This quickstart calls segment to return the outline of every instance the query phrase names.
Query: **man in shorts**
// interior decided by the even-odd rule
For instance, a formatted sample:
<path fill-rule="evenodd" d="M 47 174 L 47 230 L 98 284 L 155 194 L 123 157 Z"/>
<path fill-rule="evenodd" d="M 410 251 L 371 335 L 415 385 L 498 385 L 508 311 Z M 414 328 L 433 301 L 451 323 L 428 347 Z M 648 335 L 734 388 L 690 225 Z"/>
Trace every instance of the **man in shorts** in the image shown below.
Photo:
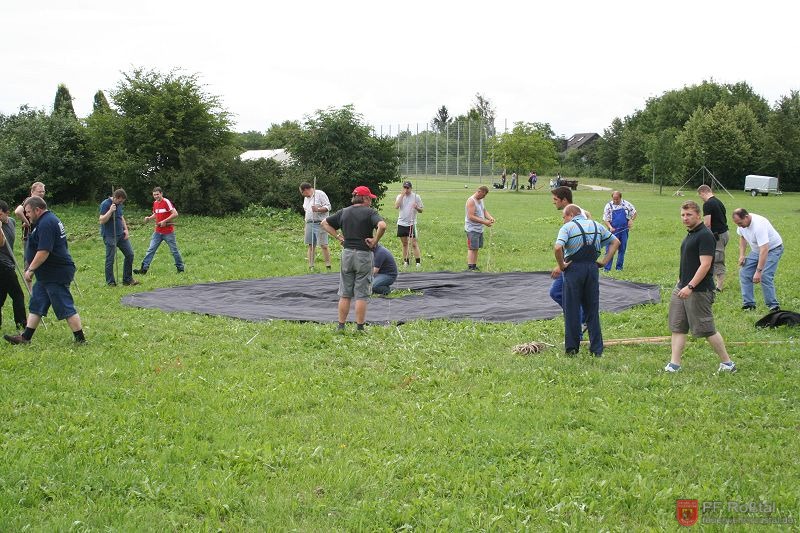
<path fill-rule="evenodd" d="M 328 234 L 321 230 L 321 223 L 330 212 L 331 204 L 328 197 L 324 191 L 314 188 L 309 182 L 302 182 L 300 186 L 300 193 L 304 197 L 303 206 L 305 217 L 305 235 L 304 239 L 307 246 L 307 254 L 309 270 L 314 270 L 317 245 L 321 248 L 327 271 L 331 269 L 331 258 L 328 243 Z"/>
<path fill-rule="evenodd" d="M 687 340 L 687 334 L 690 330 L 693 336 L 706 338 L 720 359 L 719 372 L 736 372 L 736 366 L 729 356 L 722 337 L 715 327 L 712 310 L 715 294 L 712 268 L 716 245 L 714 237 L 709 228 L 704 225 L 699 206 L 695 201 L 687 201 L 681 207 L 681 220 L 689 232 L 681 244 L 680 266 L 678 282 L 672 293 L 669 309 L 669 326 L 672 333 L 671 342 L 671 360 L 664 369 L 667 373 L 681 370 L 681 359 Z"/>
<path fill-rule="evenodd" d="M 24 332 L 17 335 L 4 335 L 5 340 L 12 344 L 29 344 L 41 319 L 52 306 L 58 320 L 65 319 L 73 333 L 75 342 L 82 343 L 86 341 L 82 328 L 81 320 L 75 308 L 70 288 L 76 269 L 68 248 L 66 231 L 63 224 L 53 213 L 48 210 L 46 202 L 40 197 L 35 196 L 27 198 L 23 204 L 25 218 L 31 222 L 31 232 L 28 239 L 25 254 L 29 264 L 24 273 L 24 280 L 30 283 L 35 274 L 36 282 L 33 287 L 29 305 L 29 314 Z"/>
<path fill-rule="evenodd" d="M 399 210 L 398 220 L 397 235 L 401 240 L 402 246 L 403 264 L 404 268 L 409 266 L 409 244 L 412 249 L 415 258 L 416 268 L 420 268 L 421 264 L 421 255 L 418 243 L 416 222 L 417 214 L 423 212 L 424 206 L 421 197 L 412 191 L 412 183 L 406 180 L 403 184 L 403 192 L 396 197 L 395 204 L 395 208 Z"/>
<path fill-rule="evenodd" d="M 377 198 L 367 186 L 359 186 L 354 189 L 350 206 L 341 210 L 326 218 L 321 223 L 321 228 L 340 242 L 343 246 L 341 261 L 340 276 L 337 331 L 343 331 L 350 311 L 351 299 L 356 298 L 355 313 L 357 329 L 363 332 L 365 323 L 368 299 L 370 295 L 373 278 L 373 251 L 382 237 L 387 225 L 375 209 L 371 207 L 371 200 Z M 340 228 L 342 233 L 337 233 Z"/>
<path fill-rule="evenodd" d="M 697 188 L 698 194 L 703 201 L 703 219 L 704 223 L 712 232 L 716 240 L 716 245 L 713 269 L 713 273 L 716 280 L 716 284 L 715 288 L 716 292 L 721 292 L 723 289 L 726 271 L 725 260 L 725 249 L 729 239 L 729 234 L 727 222 L 726 209 L 724 205 L 714 194 L 710 186 L 703 184 Z"/>
<path fill-rule="evenodd" d="M 468 198 L 465 207 L 465 229 L 467 240 L 467 270 L 473 272 L 478 272 L 477 261 L 479 249 L 483 247 L 483 238 L 484 226 L 490 227 L 494 224 L 495 220 L 489 212 L 485 209 L 483 200 L 490 190 L 485 186 L 480 186 L 473 195 Z"/>

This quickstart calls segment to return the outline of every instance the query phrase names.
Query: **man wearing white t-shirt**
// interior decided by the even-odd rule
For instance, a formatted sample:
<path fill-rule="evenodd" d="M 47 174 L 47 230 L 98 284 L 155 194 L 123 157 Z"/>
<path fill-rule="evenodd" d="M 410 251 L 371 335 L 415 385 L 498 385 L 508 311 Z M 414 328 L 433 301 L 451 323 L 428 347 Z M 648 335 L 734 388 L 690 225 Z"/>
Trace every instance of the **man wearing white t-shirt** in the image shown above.
<path fill-rule="evenodd" d="M 765 305 L 772 311 L 780 310 L 774 285 L 774 278 L 779 261 L 783 253 L 783 245 L 782 238 L 769 221 L 765 217 L 749 212 L 743 208 L 737 208 L 732 215 L 733 222 L 738 226 L 737 233 L 740 237 L 739 244 L 740 283 L 743 302 L 742 310 L 752 310 L 756 309 L 753 284 L 761 283 Z M 747 256 L 746 251 L 748 244 L 751 251 Z"/>

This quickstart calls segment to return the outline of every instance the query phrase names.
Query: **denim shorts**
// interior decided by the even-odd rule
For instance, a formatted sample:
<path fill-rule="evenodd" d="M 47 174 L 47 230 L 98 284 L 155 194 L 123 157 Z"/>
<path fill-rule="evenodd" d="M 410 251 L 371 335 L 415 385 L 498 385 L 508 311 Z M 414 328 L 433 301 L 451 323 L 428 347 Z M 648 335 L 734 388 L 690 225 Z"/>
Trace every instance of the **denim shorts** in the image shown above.
<path fill-rule="evenodd" d="M 467 239 L 467 248 L 470 250 L 477 250 L 483 247 L 483 232 L 478 232 L 466 231 Z"/>
<path fill-rule="evenodd" d="M 31 297 L 29 303 L 29 309 L 32 314 L 42 316 L 46 316 L 49 308 L 52 307 L 58 320 L 63 320 L 78 313 L 74 306 L 74 301 L 69 288 L 69 284 L 50 282 L 41 282 L 37 281 L 33 286 Z"/>
<path fill-rule="evenodd" d="M 328 239 L 329 235 L 321 226 L 319 222 L 306 222 L 305 229 L 304 241 L 306 245 L 323 246 L 328 246 Z"/>

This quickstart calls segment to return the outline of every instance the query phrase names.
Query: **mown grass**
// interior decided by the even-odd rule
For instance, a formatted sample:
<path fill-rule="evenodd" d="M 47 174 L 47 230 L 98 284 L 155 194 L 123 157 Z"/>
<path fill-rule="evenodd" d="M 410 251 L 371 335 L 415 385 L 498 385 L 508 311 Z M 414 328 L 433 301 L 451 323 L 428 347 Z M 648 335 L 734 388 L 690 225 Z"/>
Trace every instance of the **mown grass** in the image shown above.
<path fill-rule="evenodd" d="M 716 358 L 705 341 L 690 341 L 681 374 L 661 373 L 670 353 L 663 344 L 608 347 L 604 359 L 562 357 L 562 319 L 515 324 L 419 321 L 396 327 L 371 327 L 366 335 L 334 335 L 332 325 L 280 322 L 251 323 L 226 318 L 121 307 L 123 294 L 170 285 L 306 273 L 300 216 L 263 209 L 227 219 L 182 216 L 177 237 L 188 271 L 176 275 L 168 250 L 162 247 L 141 287 L 108 289 L 103 284 L 103 246 L 97 234 L 95 207 L 54 206 L 71 234 L 71 249 L 79 266 L 77 302 L 90 344 L 74 347 L 66 324 L 50 320 L 27 347 L 0 346 L 0 530 L 235 530 L 675 530 L 675 499 L 776 502 L 779 516 L 798 519 L 800 472 L 795 458 L 800 426 L 796 329 L 755 330 L 756 315 L 741 312 L 733 243 L 729 247 L 729 280 L 715 307 L 717 322 L 741 371 L 733 375 L 716 374 Z M 602 316 L 605 338 L 667 335 L 666 301 L 677 274 L 679 245 L 684 233 L 678 214 L 682 198 L 652 193 L 650 186 L 602 183 L 620 189 L 641 213 L 630 242 L 625 271 L 614 276 L 661 285 L 663 303 Z M 550 270 L 553 243 L 560 219 L 545 190 L 519 192 L 491 191 L 485 203 L 498 220 L 478 261 L 490 271 Z M 478 182 L 413 180 L 427 207 L 419 224 L 424 270 L 464 269 L 463 204 Z M 736 192 L 736 200 L 721 196 L 730 211 L 740 205 L 769 217 L 785 238 L 786 251 L 779 267 L 778 292 L 783 307 L 798 310 L 798 195 L 754 199 Z M 140 222 L 144 212 L 127 211 L 139 264 L 152 228 Z M 610 193 L 580 189 L 575 200 L 598 216 Z M 557 345 L 541 355 L 524 357 L 511 353 L 513 345 L 533 339 Z M 385 243 L 398 255 L 394 210 L 384 210 L 391 231 Z M 3 332 L 11 332 L 10 307 L 6 304 Z"/>

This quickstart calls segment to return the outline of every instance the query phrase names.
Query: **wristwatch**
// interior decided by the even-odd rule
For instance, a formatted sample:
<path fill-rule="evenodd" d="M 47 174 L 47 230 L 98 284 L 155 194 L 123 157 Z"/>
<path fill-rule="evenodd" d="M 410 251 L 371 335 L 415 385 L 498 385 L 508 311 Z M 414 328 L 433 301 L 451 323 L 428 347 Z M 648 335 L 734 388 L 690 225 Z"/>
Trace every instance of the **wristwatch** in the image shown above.
<path fill-rule="evenodd" d="M 690 283 L 686 285 L 686 287 L 692 290 L 696 289 L 694 288 L 696 287 L 692 284 Z"/>

